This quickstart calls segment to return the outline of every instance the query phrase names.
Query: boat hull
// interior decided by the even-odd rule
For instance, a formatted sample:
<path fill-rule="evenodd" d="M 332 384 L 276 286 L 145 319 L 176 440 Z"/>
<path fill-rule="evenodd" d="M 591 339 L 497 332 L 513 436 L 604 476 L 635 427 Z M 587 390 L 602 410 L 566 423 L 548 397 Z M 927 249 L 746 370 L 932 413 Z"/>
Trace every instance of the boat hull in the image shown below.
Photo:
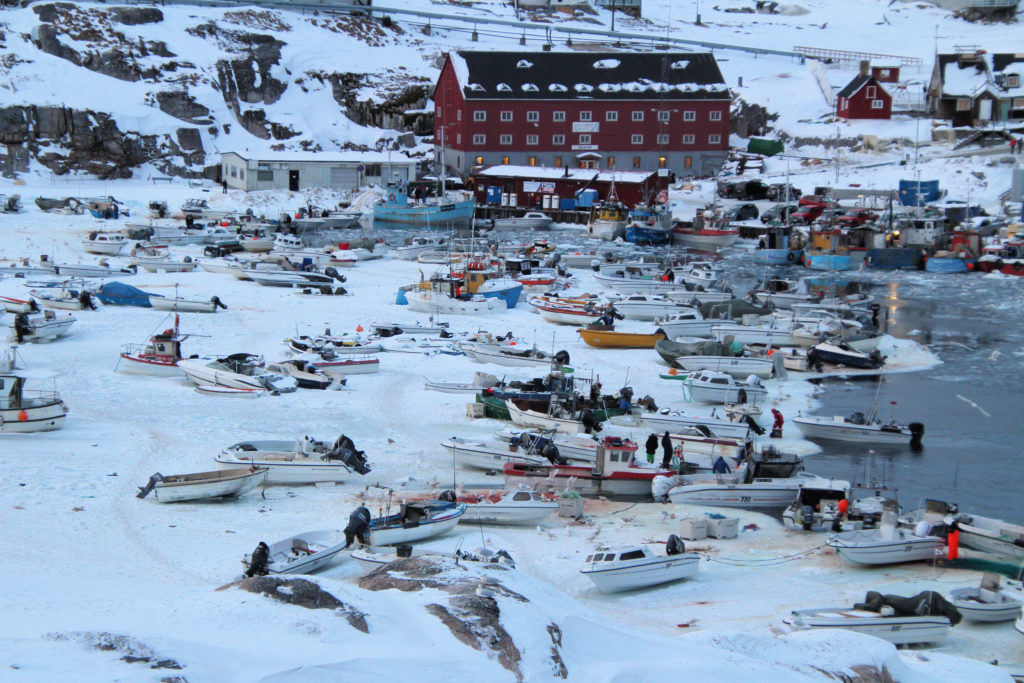
<path fill-rule="evenodd" d="M 749 358 L 737 358 L 717 356 L 680 356 L 674 359 L 674 363 L 684 370 L 690 371 L 710 370 L 729 374 L 736 378 L 745 378 L 752 375 L 762 378 L 769 378 L 774 374 L 775 364 L 771 359 Z"/>
<path fill-rule="evenodd" d="M 456 527 L 466 511 L 466 504 L 461 504 L 452 510 L 450 514 L 441 518 L 434 518 L 421 522 L 417 525 L 408 527 L 396 525 L 385 528 L 371 528 L 369 535 L 369 545 L 376 546 L 385 546 L 410 543 L 442 535 L 450 531 Z"/>
<path fill-rule="evenodd" d="M 150 303 L 153 309 L 182 312 L 195 312 L 212 313 L 216 312 L 216 306 L 210 302 L 197 301 L 164 297 L 150 297 Z"/>
<path fill-rule="evenodd" d="M 154 486 L 153 491 L 154 497 L 158 502 L 167 503 L 219 498 L 236 497 L 254 489 L 265 483 L 268 471 L 260 469 L 239 468 L 238 470 L 222 470 L 175 477 L 168 477 Z"/>
<path fill-rule="evenodd" d="M 649 558 L 630 566 L 603 569 L 597 562 L 580 571 L 592 581 L 597 589 L 605 593 L 614 593 L 640 589 L 693 577 L 698 572 L 700 558 L 696 555 L 679 555 L 653 558 Z"/>
<path fill-rule="evenodd" d="M 812 439 L 822 439 L 852 442 L 892 444 L 900 444 L 909 443 L 912 437 L 910 431 L 904 427 L 898 430 L 881 430 L 882 425 L 858 425 L 846 422 L 843 417 L 837 416 L 831 418 L 823 417 L 807 416 L 792 418 L 792 421 L 805 437 Z"/>
<path fill-rule="evenodd" d="M 663 333 L 647 334 L 621 332 L 583 328 L 578 328 L 577 333 L 587 345 L 598 348 L 653 348 L 658 341 L 666 338 Z"/>
<path fill-rule="evenodd" d="M 800 488 L 799 481 L 773 484 L 718 484 L 712 483 L 678 486 L 669 491 L 668 496 L 672 504 L 685 504 L 755 510 L 767 510 L 784 509 L 795 500 Z"/>
<path fill-rule="evenodd" d="M 993 602 L 979 600 L 980 592 L 977 587 L 957 589 L 950 592 L 950 601 L 967 620 L 985 623 L 995 623 L 1016 620 L 1022 616 L 1022 603 L 1018 600 L 1009 597 L 997 592 L 998 600 Z"/>
<path fill-rule="evenodd" d="M 63 428 L 66 415 L 68 411 L 66 405 L 59 399 L 45 401 L 41 405 L 13 408 L 0 408 L 0 433 L 28 433 L 59 430 Z"/>
<path fill-rule="evenodd" d="M 799 611 L 783 621 L 798 629 L 812 629 L 816 630 L 833 629 L 849 630 L 877 637 L 894 644 L 934 643 L 945 641 L 951 625 L 949 619 L 944 616 L 885 617 L 875 613 L 850 610 L 833 609 L 835 610 Z"/>
<path fill-rule="evenodd" d="M 879 565 L 933 560 L 944 545 L 944 540 L 937 537 L 921 537 L 913 536 L 901 529 L 897 529 L 893 540 L 882 539 L 879 533 L 853 531 L 830 536 L 826 543 L 836 549 L 840 557 L 846 562 L 857 565 Z"/>
<path fill-rule="evenodd" d="M 504 477 L 507 488 L 516 488 L 520 486 L 531 488 L 545 489 L 549 487 L 557 492 L 571 487 L 585 497 L 604 497 L 617 500 L 636 501 L 652 500 L 651 482 L 655 476 L 673 474 L 669 471 L 652 469 L 634 473 L 617 473 L 608 477 L 595 476 L 591 466 L 566 466 L 529 468 L 509 465 L 504 469 Z M 553 469 L 555 475 L 549 477 Z"/>
<path fill-rule="evenodd" d="M 475 202 L 470 200 L 448 203 L 439 205 L 431 204 L 408 205 L 402 206 L 395 204 L 382 204 L 374 206 L 373 213 L 374 226 L 385 227 L 389 224 L 412 225 L 430 228 L 468 228 L 471 222 L 475 207 Z"/>
<path fill-rule="evenodd" d="M 498 525 L 532 525 L 541 522 L 558 509 L 557 501 L 548 502 L 532 501 L 526 504 L 505 503 L 500 501 L 496 503 L 487 503 L 467 504 L 466 521 Z"/>
<path fill-rule="evenodd" d="M 461 439 L 452 439 L 442 442 L 442 446 L 451 453 L 456 463 L 468 468 L 496 471 L 501 471 L 506 463 L 546 464 L 547 460 L 542 457 L 510 452 L 506 444 L 502 444 L 489 447 L 486 443 L 469 441 Z"/>
<path fill-rule="evenodd" d="M 176 361 L 166 360 L 170 357 L 163 356 L 156 358 L 149 358 L 132 355 L 128 353 L 121 353 L 120 357 L 123 362 L 118 368 L 126 373 L 152 376 L 169 377 L 179 377 L 184 376 L 184 371 L 178 366 Z"/>
<path fill-rule="evenodd" d="M 340 463 L 331 463 L 309 458 L 286 459 L 291 454 L 280 453 L 277 459 L 265 453 L 223 452 L 214 457 L 220 469 L 228 469 L 253 466 L 267 469 L 265 484 L 296 484 L 341 483 L 351 477 L 352 471 Z"/>

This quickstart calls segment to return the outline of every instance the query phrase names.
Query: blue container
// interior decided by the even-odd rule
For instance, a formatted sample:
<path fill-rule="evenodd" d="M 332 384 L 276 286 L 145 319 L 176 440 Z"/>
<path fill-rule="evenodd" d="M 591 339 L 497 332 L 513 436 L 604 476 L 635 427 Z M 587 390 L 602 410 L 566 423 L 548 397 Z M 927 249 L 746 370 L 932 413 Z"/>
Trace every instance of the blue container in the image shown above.
<path fill-rule="evenodd" d="M 501 191 L 501 187 L 495 186 L 488 186 L 486 192 L 486 202 L 489 204 L 496 204 L 500 205 L 502 192 Z"/>
<path fill-rule="evenodd" d="M 575 210 L 577 202 L 576 198 L 561 198 L 560 201 L 560 210 Z"/>
<path fill-rule="evenodd" d="M 598 190 L 591 188 L 581 191 L 577 197 L 577 206 L 582 209 L 589 208 L 598 200 Z"/>
<path fill-rule="evenodd" d="M 900 180 L 899 185 L 898 198 L 901 205 L 908 206 L 916 206 L 926 204 L 938 200 L 941 196 L 938 180 L 919 181 L 913 180 Z"/>

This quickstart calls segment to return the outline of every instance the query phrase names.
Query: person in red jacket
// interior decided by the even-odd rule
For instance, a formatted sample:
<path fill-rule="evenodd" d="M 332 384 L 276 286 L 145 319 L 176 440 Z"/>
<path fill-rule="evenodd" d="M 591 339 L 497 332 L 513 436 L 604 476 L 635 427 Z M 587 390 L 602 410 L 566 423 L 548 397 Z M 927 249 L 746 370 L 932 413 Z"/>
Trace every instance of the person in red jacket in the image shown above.
<path fill-rule="evenodd" d="M 783 414 L 774 408 L 771 411 L 774 419 L 774 423 L 770 435 L 771 438 L 780 438 L 782 435 L 782 429 L 784 422 Z"/>

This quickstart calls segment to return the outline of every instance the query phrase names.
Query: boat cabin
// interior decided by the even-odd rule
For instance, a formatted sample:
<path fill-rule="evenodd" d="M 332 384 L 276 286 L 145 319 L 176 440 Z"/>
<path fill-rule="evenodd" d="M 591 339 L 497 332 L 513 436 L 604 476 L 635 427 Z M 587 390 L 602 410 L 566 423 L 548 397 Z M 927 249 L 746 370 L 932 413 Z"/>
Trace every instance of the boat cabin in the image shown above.
<path fill-rule="evenodd" d="M 596 449 L 596 456 L 593 471 L 596 476 L 608 476 L 616 472 L 625 472 L 634 467 L 634 458 L 637 451 L 637 445 L 627 439 L 613 436 L 605 436 Z"/>
<path fill-rule="evenodd" d="M 792 477 L 803 470 L 803 460 L 795 455 L 782 453 L 769 446 L 758 453 L 753 454 L 749 459 L 745 477 L 745 483 L 750 483 L 757 480 L 768 479 L 783 479 Z"/>
<path fill-rule="evenodd" d="M 596 220 L 614 222 L 627 220 L 628 213 L 626 208 L 621 202 L 605 200 L 601 202 L 592 209 L 592 214 L 591 221 Z"/>

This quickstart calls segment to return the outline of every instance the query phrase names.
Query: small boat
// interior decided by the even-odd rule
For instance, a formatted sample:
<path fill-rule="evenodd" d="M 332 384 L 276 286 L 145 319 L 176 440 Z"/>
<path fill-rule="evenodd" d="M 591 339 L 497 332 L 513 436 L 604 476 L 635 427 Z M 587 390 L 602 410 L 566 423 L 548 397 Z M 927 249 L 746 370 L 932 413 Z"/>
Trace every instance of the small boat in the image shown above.
<path fill-rule="evenodd" d="M 1022 616 L 1022 600 L 1021 583 L 1015 582 L 1016 589 L 1010 594 L 1000 588 L 1000 578 L 998 574 L 985 573 L 979 586 L 955 589 L 951 591 L 949 600 L 968 621 L 991 623 L 1017 620 Z"/>
<path fill-rule="evenodd" d="M 395 561 L 412 557 L 430 557 L 439 558 L 446 557 L 453 558 L 457 561 L 469 561 L 478 562 L 510 568 L 514 568 L 515 564 L 510 555 L 504 550 L 495 551 L 489 548 L 483 547 L 471 552 L 456 550 L 452 555 L 405 545 L 381 547 L 369 546 L 362 546 L 350 552 L 350 557 L 359 564 L 364 574 L 368 574 L 378 568 Z"/>
<path fill-rule="evenodd" d="M 57 214 L 70 215 L 80 215 L 85 212 L 86 208 L 84 204 L 77 199 L 72 197 L 66 197 L 62 199 L 38 197 L 34 201 L 39 209 L 44 212 Z"/>
<path fill-rule="evenodd" d="M 52 310 L 46 310 L 38 313 L 16 313 L 9 326 L 11 330 L 11 338 L 19 343 L 26 342 L 44 342 L 51 341 L 68 333 L 71 326 L 77 321 L 72 313 L 59 314 Z"/>
<path fill-rule="evenodd" d="M 857 412 L 847 417 L 839 416 L 797 416 L 791 420 L 806 438 L 866 443 L 904 444 L 919 445 L 924 433 L 924 425 L 917 421 L 905 426 L 895 422 L 883 423 L 872 415 L 866 416 L 862 413 Z"/>
<path fill-rule="evenodd" d="M 447 243 L 447 238 L 438 236 L 415 236 L 417 237 L 407 238 L 405 244 L 400 246 L 391 248 L 391 252 L 403 260 L 414 260 L 421 254 L 444 247 Z"/>
<path fill-rule="evenodd" d="M 327 389 L 340 389 L 345 382 L 344 378 L 339 382 L 336 377 L 327 375 L 309 360 L 293 359 L 270 364 L 266 367 L 268 372 L 277 374 L 295 379 L 299 388 L 326 390 Z"/>
<path fill-rule="evenodd" d="M 473 381 L 469 383 L 437 382 L 427 379 L 424 384 L 424 389 L 446 393 L 478 393 L 484 389 L 502 386 L 503 384 L 496 376 L 486 373 L 476 372 Z"/>
<path fill-rule="evenodd" d="M 795 339 L 788 328 L 742 325 L 724 322 L 720 322 L 711 327 L 712 336 L 721 341 L 725 341 L 727 337 L 731 337 L 733 341 L 743 344 L 761 345 L 778 347 L 783 346 L 800 346 L 799 342 Z"/>
<path fill-rule="evenodd" d="M 731 246 L 735 243 L 739 236 L 739 230 L 723 226 L 713 228 L 709 227 L 698 229 L 692 227 L 688 228 L 677 224 L 673 232 L 672 242 L 695 250 L 708 251 Z"/>
<path fill-rule="evenodd" d="M 728 419 L 728 415 L 721 418 L 715 417 L 713 411 L 711 416 L 699 416 L 688 412 L 666 409 L 656 413 L 642 413 L 639 418 L 639 423 L 643 428 L 659 432 L 667 430 L 672 432 L 691 427 L 705 427 L 714 435 L 722 438 L 743 440 L 747 438 L 751 429 L 749 421 L 742 417 L 734 420 Z"/>
<path fill-rule="evenodd" d="M 455 462 L 464 467 L 486 470 L 501 470 L 506 462 L 511 462 L 538 465 L 550 463 L 541 453 L 531 454 L 525 451 L 520 453 L 518 448 L 504 442 L 492 442 L 468 439 L 461 437 L 453 436 L 440 444 L 451 453 Z"/>
<path fill-rule="evenodd" d="M 960 544 L 972 549 L 1002 557 L 1018 560 L 1024 559 L 1024 526 L 988 517 L 966 513 L 961 513 L 957 510 L 950 510 L 949 506 L 945 506 L 949 514 L 956 514 L 957 526 L 960 532 Z"/>
<path fill-rule="evenodd" d="M 171 273 L 192 272 L 196 267 L 196 262 L 186 255 L 182 260 L 173 260 L 169 258 L 159 259 L 134 259 L 133 263 L 147 272 L 154 273 L 164 272 Z"/>
<path fill-rule="evenodd" d="M 535 348 L 529 349 L 513 346 L 473 343 L 466 343 L 460 344 L 460 348 L 472 361 L 515 367 L 548 367 L 568 364 L 570 359 L 568 352 L 563 350 L 552 355 Z"/>
<path fill-rule="evenodd" d="M 589 427 L 584 423 L 582 412 L 577 415 L 558 406 L 549 409 L 549 413 L 542 413 L 529 407 L 531 402 L 513 398 L 507 398 L 504 402 L 513 423 L 521 427 L 549 430 L 554 430 L 560 433 L 569 434 L 585 432 Z"/>
<path fill-rule="evenodd" d="M 747 381 L 739 382 L 729 374 L 708 370 L 687 374 L 682 385 L 684 396 L 688 395 L 691 400 L 706 403 L 737 403 L 741 404 L 750 403 L 754 404 L 763 403 L 767 398 L 767 390 L 760 385 L 760 379 L 755 376 L 748 377 Z"/>
<path fill-rule="evenodd" d="M 272 251 L 275 246 L 275 237 L 272 235 L 256 235 L 239 239 L 239 244 L 244 252 L 253 253 L 266 253 Z"/>
<path fill-rule="evenodd" d="M 850 630 L 877 637 L 897 645 L 941 642 L 947 637 L 950 627 L 960 622 L 961 616 L 956 608 L 934 591 L 926 591 L 912 597 L 885 595 L 870 590 L 864 602 L 849 608 L 835 607 L 795 610 L 783 622 L 795 630 L 822 629 L 839 629 Z"/>
<path fill-rule="evenodd" d="M 506 428 L 495 433 L 498 439 L 515 445 L 524 452 L 542 454 L 549 442 L 557 451 L 544 456 L 549 460 L 561 458 L 588 462 L 592 463 L 596 461 L 598 449 L 601 445 L 601 441 L 596 435 L 575 433 L 569 434 L 553 431 L 533 431 L 515 428 Z M 622 449 L 636 451 L 637 445 L 633 441 L 626 439 L 621 442 Z"/>
<path fill-rule="evenodd" d="M 439 536 L 455 528 L 466 512 L 467 505 L 443 499 L 401 503 L 398 513 L 372 518 L 369 511 L 366 507 L 357 508 L 351 515 L 349 528 L 353 528 L 355 534 L 364 545 L 381 546 L 404 544 Z M 449 497 L 454 498 L 454 494 L 448 491 Z"/>
<path fill-rule="evenodd" d="M 763 379 L 774 377 L 782 363 L 781 354 L 778 363 L 772 357 L 747 357 L 696 355 L 680 356 L 675 359 L 675 364 L 684 371 L 691 372 L 706 370 L 728 374 L 736 378 L 744 378 L 753 376 Z"/>
<path fill-rule="evenodd" d="M 519 491 L 498 491 L 480 495 L 465 493 L 458 496 L 458 501 L 467 505 L 466 520 L 485 524 L 506 525 L 536 525 L 558 509 L 558 502 L 535 491 L 529 490 Z"/>
<path fill-rule="evenodd" d="M 439 292 L 426 289 L 415 289 L 404 293 L 407 304 L 411 310 L 436 315 L 474 315 L 498 311 L 508 306 L 505 302 L 495 297 L 486 297 L 479 295 L 452 297 L 443 292 Z"/>
<path fill-rule="evenodd" d="M 215 313 L 218 307 L 227 310 L 227 306 L 215 295 L 208 301 L 170 297 L 153 296 L 150 300 L 150 304 L 154 309 L 178 312 L 192 312 Z"/>
<path fill-rule="evenodd" d="M 668 339 L 691 338 L 710 338 L 714 336 L 712 330 L 714 326 L 722 324 L 722 319 L 705 319 L 699 310 L 691 309 L 686 311 L 678 312 L 665 317 L 656 318 L 654 322 L 664 333 Z"/>
<path fill-rule="evenodd" d="M 156 500 L 163 503 L 237 497 L 265 483 L 268 469 L 257 468 L 239 468 L 187 474 L 165 476 L 158 473 L 151 476 L 147 484 L 140 488 L 137 498 L 144 498 L 152 491 Z"/>
<path fill-rule="evenodd" d="M 105 259 L 100 259 L 97 264 L 65 264 L 55 266 L 56 273 L 64 277 L 95 278 L 126 277 L 135 275 L 137 270 L 135 266 L 130 266 L 126 268 L 118 268 L 110 266 Z"/>
<path fill-rule="evenodd" d="M 83 289 L 75 289 L 61 288 L 56 290 L 34 289 L 30 291 L 32 298 L 45 308 L 64 310 L 96 310 L 90 291 Z"/>
<path fill-rule="evenodd" d="M 408 195 L 408 185 L 402 179 L 387 183 L 385 200 L 373 206 L 373 219 L 375 225 L 381 224 L 386 228 L 389 224 L 408 225 L 451 230 L 470 227 L 475 207 L 475 199 L 450 199 L 442 188 L 442 196 L 428 201 L 410 202 Z"/>
<path fill-rule="evenodd" d="M 531 300 L 531 304 L 545 321 L 557 324 L 580 325 L 586 325 L 596 322 L 603 314 L 600 308 L 591 306 L 582 306 L 554 303 L 547 303 Z"/>
<path fill-rule="evenodd" d="M 309 336 L 305 335 L 298 335 L 284 340 L 291 350 L 297 353 L 310 353 L 323 354 L 329 350 L 335 356 L 350 354 L 369 354 L 383 352 L 384 348 L 379 342 L 362 339 L 356 336 L 350 337 L 344 336 L 340 337 L 332 336 L 328 330 L 322 335 Z"/>
<path fill-rule="evenodd" d="M 885 359 L 877 349 L 866 353 L 856 349 L 846 342 L 834 338 L 826 342 L 809 347 L 807 354 L 807 362 L 808 366 L 816 369 L 823 363 L 833 364 L 845 367 L 865 369 L 878 369 L 884 365 Z"/>
<path fill-rule="evenodd" d="M 112 232 L 94 231 L 89 234 L 88 239 L 82 240 L 82 245 L 84 250 L 89 253 L 104 255 L 118 255 L 128 241 L 124 234 Z"/>
<path fill-rule="evenodd" d="M 124 345 L 120 358 L 125 364 L 118 366 L 127 373 L 161 376 L 183 376 L 183 371 L 178 366 L 178 361 L 182 358 L 180 345 L 189 335 L 180 335 L 178 328 L 178 320 L 176 315 L 174 326 L 150 337 L 148 344 L 130 344 Z"/>
<path fill-rule="evenodd" d="M 871 487 L 853 486 L 844 491 L 835 487 L 815 488 L 806 486 L 801 488 L 796 499 L 782 514 L 783 524 L 788 529 L 819 532 L 828 531 L 836 532 L 849 530 L 868 529 L 877 527 L 885 510 L 898 511 L 897 491 L 881 486 Z M 845 510 L 841 512 L 841 503 L 845 500 Z"/>
<path fill-rule="evenodd" d="M 15 351 L 8 348 L 8 357 L 0 362 L 0 433 L 29 433 L 62 429 L 68 410 L 57 391 L 24 390 L 26 379 L 16 374 Z"/>
<path fill-rule="evenodd" d="M 286 574 L 309 574 L 325 568 L 336 561 L 347 546 L 345 532 L 336 530 L 315 530 L 292 536 L 272 544 L 268 547 L 265 568 L 270 575 Z M 253 564 L 253 554 L 244 556 L 243 565 L 251 568 Z M 266 546 L 262 542 L 258 548 Z"/>
<path fill-rule="evenodd" d="M 645 321 L 653 321 L 667 318 L 672 315 L 683 313 L 691 313 L 697 310 L 691 306 L 679 303 L 664 296 L 643 294 L 632 294 L 614 301 L 613 306 L 615 311 L 621 314 L 624 318 Z"/>
<path fill-rule="evenodd" d="M 257 398 L 271 394 L 265 389 L 252 389 L 229 387 L 214 385 L 199 385 L 194 388 L 196 393 L 207 397 L 228 398 L 241 398 L 250 399 Z"/>
<path fill-rule="evenodd" d="M 866 565 L 881 565 L 925 560 L 930 561 L 935 559 L 947 542 L 942 537 L 931 535 L 930 530 L 923 530 L 919 527 L 913 531 L 887 524 L 884 514 L 882 522 L 877 529 L 849 531 L 831 535 L 826 539 L 826 544 L 834 548 L 842 559 L 851 564 Z"/>
<path fill-rule="evenodd" d="M 495 229 L 504 230 L 514 229 L 517 230 L 544 230 L 549 229 L 554 220 L 546 214 L 536 211 L 530 211 L 519 217 L 503 218 L 493 220 L 492 224 Z"/>
<path fill-rule="evenodd" d="M 646 545 L 607 547 L 600 547 L 586 557 L 584 568 L 579 571 L 589 578 L 601 592 L 612 593 L 640 589 L 689 578 L 695 575 L 699 568 L 700 556 L 694 553 L 685 554 L 685 546 L 678 536 L 671 534 L 666 545 L 666 555 L 657 555 Z"/>
<path fill-rule="evenodd" d="M 297 382 L 292 378 L 266 372 L 263 368 L 264 363 L 261 356 L 245 353 L 236 353 L 228 356 L 217 358 L 192 358 L 179 360 L 178 365 L 191 383 L 202 386 L 211 385 L 239 389 L 250 389 L 265 390 L 277 393 L 296 391 Z"/>
<path fill-rule="evenodd" d="M 237 443 L 223 449 L 214 459 L 222 469 L 253 466 L 268 469 L 267 484 L 308 484 L 326 482 L 340 483 L 349 478 L 352 473 L 365 474 L 370 471 L 364 452 L 355 450 L 352 440 L 343 435 L 332 444 L 315 440 L 307 436 L 294 441 L 276 440 L 258 440 Z"/>
<path fill-rule="evenodd" d="M 447 335 L 451 337 L 451 333 L 448 328 L 448 323 L 435 323 L 431 322 L 424 324 L 418 322 L 410 323 L 393 322 L 385 323 L 381 323 L 373 322 L 369 327 L 370 333 L 383 337 L 388 337 L 403 334 L 437 334 L 443 337 Z"/>
<path fill-rule="evenodd" d="M 358 374 L 370 374 L 379 372 L 380 366 L 380 359 L 374 356 L 337 355 L 327 349 L 320 354 L 304 354 L 293 359 L 297 361 L 301 360 L 310 363 L 318 371 L 330 376 L 341 377 Z"/>
<path fill-rule="evenodd" d="M 96 295 L 103 304 L 112 305 L 146 307 L 152 307 L 151 300 L 163 296 L 163 295 L 146 292 L 133 286 L 117 281 L 110 281 L 102 284 L 96 291 Z"/>
<path fill-rule="evenodd" d="M 657 342 L 666 338 L 664 332 L 646 333 L 636 333 L 616 331 L 605 325 L 590 325 L 592 326 L 578 328 L 576 332 L 588 346 L 600 348 L 653 348 Z"/>

